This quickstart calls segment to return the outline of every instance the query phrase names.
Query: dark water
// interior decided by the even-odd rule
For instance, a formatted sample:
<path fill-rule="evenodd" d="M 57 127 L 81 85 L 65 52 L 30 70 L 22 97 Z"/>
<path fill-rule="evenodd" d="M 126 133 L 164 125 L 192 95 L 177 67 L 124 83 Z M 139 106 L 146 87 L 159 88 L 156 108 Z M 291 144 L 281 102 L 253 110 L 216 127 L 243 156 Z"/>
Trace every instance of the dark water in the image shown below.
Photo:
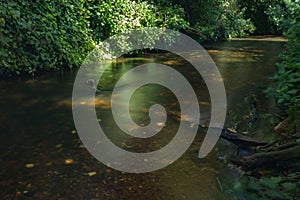
<path fill-rule="evenodd" d="M 211 153 L 205 158 L 200 160 L 197 155 L 207 129 L 201 127 L 194 142 L 188 150 L 182 157 L 167 167 L 157 171 L 144 174 L 133 174 L 116 171 L 102 164 L 92 157 L 82 144 L 76 132 L 72 116 L 71 103 L 72 88 L 76 73 L 51 73 L 31 78 L 0 80 L 0 147 L 1 153 L 0 168 L 0 193 L 1 199 L 133 199 L 192 199 L 239 199 L 243 198 L 234 191 L 233 184 L 238 180 L 240 173 L 234 166 L 220 158 L 230 154 L 235 150 L 235 146 L 221 139 Z M 236 128 L 244 132 L 249 126 L 249 121 L 253 116 L 253 102 L 255 102 L 255 112 L 258 119 L 249 130 L 255 137 L 270 140 L 272 133 L 272 101 L 266 97 L 263 92 L 270 83 L 269 77 L 274 73 L 274 65 L 284 43 L 279 41 L 234 40 L 227 42 L 222 42 L 204 45 L 216 63 L 223 77 L 228 99 L 228 114 L 225 127 Z M 210 118 L 210 102 L 206 87 L 200 76 L 190 68 L 187 62 L 171 54 L 148 54 L 140 58 L 120 59 L 118 63 L 114 63 L 106 72 L 101 83 L 102 88 L 110 88 L 121 75 L 132 67 L 149 62 L 155 62 L 170 65 L 186 76 L 193 86 L 196 92 L 201 110 L 201 123 L 206 124 Z M 110 139 L 119 146 L 130 151 L 141 152 L 153 151 L 167 144 L 174 136 L 178 127 L 178 122 L 174 116 L 169 118 L 162 132 L 156 136 L 145 141 L 129 138 L 117 128 L 113 120 L 110 109 L 110 90 L 97 93 L 96 106 L 99 122 Z M 137 124 L 145 124 L 149 123 L 148 108 L 155 103 L 159 103 L 172 113 L 179 113 L 178 103 L 172 92 L 165 88 L 154 85 L 149 85 L 139 89 L 133 96 L 130 105 L 131 114 Z M 191 51 L 191 56 L 197 58 L 197 53 Z"/>

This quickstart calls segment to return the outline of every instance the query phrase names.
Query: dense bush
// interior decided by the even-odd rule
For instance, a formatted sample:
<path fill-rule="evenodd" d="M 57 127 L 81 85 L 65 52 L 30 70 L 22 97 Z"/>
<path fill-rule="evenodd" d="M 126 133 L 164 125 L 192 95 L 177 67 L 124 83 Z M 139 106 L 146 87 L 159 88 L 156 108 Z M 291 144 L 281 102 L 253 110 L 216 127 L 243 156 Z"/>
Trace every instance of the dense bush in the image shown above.
<path fill-rule="evenodd" d="M 19 74 L 22 72 L 34 74 L 36 70 L 42 69 L 46 70 L 51 69 L 57 69 L 65 66 L 70 67 L 77 66 L 83 59 L 88 51 L 93 48 L 93 43 L 89 36 L 89 30 L 87 26 L 87 19 L 83 5 L 83 0 L 59 0 L 55 1 L 47 0 L 34 1 L 28 0 L 14 0 L 12 1 L 1 1 L 0 12 L 0 38 L 1 42 L 0 57 L 0 65 L 3 72 L 10 74 Z"/>
<path fill-rule="evenodd" d="M 168 28 L 177 29 L 185 27 L 189 24 L 183 19 L 184 15 L 184 11 L 180 7 L 172 6 L 165 8 L 159 4 L 150 4 L 154 2 L 123 0 L 108 0 L 104 1 L 100 0 L 93 0 L 89 2 L 89 10 L 91 14 L 90 20 L 91 28 L 93 31 L 94 40 L 101 41 L 109 37 L 122 32 L 139 28 L 148 27 L 164 27 Z"/>
<path fill-rule="evenodd" d="M 245 18 L 244 13 L 244 9 L 241 9 L 239 5 L 236 0 L 193 0 L 179 1 L 174 1 L 186 9 L 185 10 L 188 16 L 189 21 L 191 25 L 200 35 L 202 40 L 211 40 L 226 39 L 231 37 L 235 37 L 244 36 L 248 34 L 253 32 L 255 28 L 250 20 Z"/>
<path fill-rule="evenodd" d="M 288 108 L 287 113 L 300 127 L 300 5 L 298 4 L 293 6 L 293 10 L 290 14 L 290 18 L 288 19 L 289 29 L 285 34 L 288 39 L 287 49 L 281 56 L 281 62 L 277 64 L 277 70 L 273 78 L 274 87 L 268 89 L 269 95 L 273 97 L 278 105 Z"/>
<path fill-rule="evenodd" d="M 271 31 L 280 29 L 273 26 L 284 27 L 286 16 L 290 16 L 290 14 L 299 2 L 299 0 L 290 1 L 276 0 L 203 0 L 135 0 L 58 0 L 54 1 L 46 0 L 9 0 L 0 2 L 0 39 L 1 43 L 0 56 L 0 73 L 16 74 L 25 73 L 34 74 L 37 70 L 60 69 L 64 67 L 76 67 L 80 65 L 86 54 L 100 42 L 115 34 L 138 28 L 149 27 L 163 27 L 195 33 L 200 36 L 200 40 L 215 40 L 243 36 L 254 31 L 255 27 L 247 17 L 251 18 L 260 30 L 260 25 L 257 21 L 262 22 L 262 26 Z M 127 44 L 126 37 L 121 45 L 127 46 L 132 44 Z M 149 41 L 153 43 L 153 37 L 149 35 Z M 165 39 L 171 42 L 172 38 L 165 36 Z M 255 16 L 250 15 L 255 12 Z"/>
<path fill-rule="evenodd" d="M 206 39 L 212 40 L 225 39 L 235 37 L 240 37 L 245 36 L 251 33 L 255 30 L 255 28 L 252 23 L 249 19 L 244 19 L 244 10 L 236 8 L 233 5 L 231 8 L 229 4 L 220 6 L 220 12 L 215 12 L 218 13 L 214 17 L 210 18 L 208 23 L 206 24 L 205 24 L 201 21 L 197 22 L 195 26 L 197 29 L 201 31 L 204 35 L 204 40 L 208 40 Z"/>
<path fill-rule="evenodd" d="M 278 34 L 280 35 L 288 29 L 287 19 L 291 18 L 291 14 L 296 7 L 299 6 L 300 2 L 299 0 L 239 0 L 239 4 L 245 9 L 245 13 L 246 17 L 251 19 L 256 27 L 255 34 Z"/>
<path fill-rule="evenodd" d="M 183 19 L 184 15 L 184 10 L 178 6 L 173 5 L 165 7 L 159 3 L 155 3 L 151 1 L 112 0 L 101 1 L 97 0 L 93 0 L 89 2 L 89 10 L 91 14 L 90 22 L 94 40 L 98 43 L 119 33 L 123 33 L 132 30 L 149 27 L 168 28 L 178 30 L 188 26 L 188 23 Z M 144 32 L 143 35 L 147 35 L 146 39 L 135 34 L 134 42 L 129 35 L 124 35 L 113 41 L 114 50 L 118 49 L 127 51 L 130 48 L 140 45 L 144 46 L 146 45 L 151 49 L 159 36 L 167 41 L 168 45 L 172 43 L 172 36 L 167 34 L 162 35 L 161 30 L 155 29 L 158 31 L 152 32 L 153 31 Z M 132 52 L 134 53 L 139 53 L 140 52 Z"/>
<path fill-rule="evenodd" d="M 136 28 L 147 27 L 166 27 L 176 29 L 187 26 L 187 22 L 183 19 L 184 13 L 183 9 L 177 6 L 171 6 L 164 8 L 159 4 L 151 4 L 147 2 L 126 0 L 55 0 L 57 1 L 43 0 L 36 1 L 28 0 L 10 0 L 6 2 L 1 0 L 0 15 L 0 32 L 1 36 L 0 63 L 1 71 L 5 73 L 12 74 L 28 73 L 33 74 L 38 70 L 59 69 L 66 67 L 72 67 L 79 66 L 89 51 L 94 48 L 95 44 L 115 34 Z"/>

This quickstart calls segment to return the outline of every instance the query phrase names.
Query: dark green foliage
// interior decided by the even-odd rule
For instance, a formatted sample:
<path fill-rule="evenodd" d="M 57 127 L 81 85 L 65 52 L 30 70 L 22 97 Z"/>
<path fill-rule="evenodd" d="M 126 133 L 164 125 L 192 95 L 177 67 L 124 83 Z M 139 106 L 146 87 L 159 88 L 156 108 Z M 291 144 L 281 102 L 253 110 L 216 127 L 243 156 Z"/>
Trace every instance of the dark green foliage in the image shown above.
<path fill-rule="evenodd" d="M 300 5 L 298 0 L 287 1 L 285 0 L 238 0 L 239 4 L 245 9 L 245 13 L 246 17 L 251 19 L 256 27 L 255 34 L 261 34 L 259 35 L 270 34 L 276 34 L 280 35 L 287 30 L 288 26 L 286 19 L 291 18 L 291 14 L 296 7 Z"/>
<path fill-rule="evenodd" d="M 93 43 L 89 36 L 89 30 L 87 27 L 87 21 L 83 4 L 83 0 L 74 0 L 70 1 L 62 0 L 55 1 L 45 0 L 35 1 L 25 0 L 15 0 L 13 1 L 2 1 L 0 8 L 0 38 L 1 42 L 0 59 L 0 66 L 5 73 L 12 74 L 19 74 L 22 72 L 34 74 L 36 70 L 42 69 L 46 70 L 77 66 L 83 59 L 88 50 L 93 49 Z"/>
<path fill-rule="evenodd" d="M 299 128 L 300 124 L 300 6 L 298 3 L 298 8 L 296 5 L 294 8 L 289 19 L 289 28 L 285 35 L 288 39 L 287 49 L 281 56 L 281 62 L 277 64 L 277 71 L 273 77 L 274 87 L 268 89 L 269 94 L 274 98 L 276 102 L 279 106 L 288 107 L 287 111 L 291 120 L 296 122 L 296 128 Z"/>
<path fill-rule="evenodd" d="M 295 199 L 300 195 L 296 191 L 298 187 L 298 179 L 299 173 L 292 173 L 287 176 L 274 176 L 268 177 L 264 176 L 258 179 L 252 177 L 248 177 L 244 176 L 240 181 L 234 184 L 234 191 L 242 196 L 246 199 L 281 199 L 290 200 Z"/>
<path fill-rule="evenodd" d="M 48 70 L 77 67 L 81 64 L 88 52 L 100 42 L 118 33 L 125 32 L 129 30 L 147 27 L 162 27 L 190 32 L 196 32 L 201 40 L 216 40 L 244 36 L 253 32 L 255 28 L 249 18 L 253 20 L 260 30 L 259 21 L 265 27 L 272 32 L 287 23 L 284 19 L 296 6 L 292 2 L 280 0 L 273 1 L 269 0 L 248 0 L 244 1 L 232 0 L 187 0 L 183 1 L 157 0 L 69 0 L 59 0 L 55 1 L 45 0 L 34 1 L 30 0 L 9 0 L 0 2 L 0 38 L 1 42 L 0 57 L 0 73 L 15 74 L 25 73 L 33 74 L 39 70 Z M 122 46 L 130 45 L 124 39 Z M 163 38 L 172 43 L 170 36 Z M 149 42 L 153 44 L 153 38 L 149 37 Z"/>
<path fill-rule="evenodd" d="M 186 12 L 192 27 L 199 31 L 201 36 L 201 40 L 210 40 L 227 39 L 227 38 L 244 36 L 248 34 L 253 32 L 255 28 L 250 20 L 244 17 L 244 9 L 241 9 L 239 5 L 236 0 L 194 0 L 180 1 L 176 1 L 179 5 L 183 6 Z"/>
<path fill-rule="evenodd" d="M 103 1 L 95 0 L 90 0 L 88 3 L 88 9 L 90 13 L 90 17 L 89 19 L 91 27 L 93 39 L 97 42 L 99 48 L 98 54 L 101 54 L 101 51 L 108 49 L 106 44 L 101 42 L 108 38 L 111 38 L 110 43 L 110 52 L 103 53 L 112 55 L 114 57 L 114 51 L 123 50 L 127 53 L 127 50 L 139 46 L 146 46 L 150 49 L 152 49 L 154 44 L 158 38 L 165 40 L 167 44 L 173 43 L 171 34 L 166 34 L 162 35 L 161 30 L 155 29 L 157 31 L 144 31 L 142 37 L 135 33 L 133 38 L 129 36 L 133 34 L 125 34 L 120 37 L 115 38 L 114 35 L 121 33 L 128 33 L 132 30 L 149 27 L 154 28 L 167 28 L 175 30 L 178 30 L 182 28 L 188 27 L 188 23 L 184 18 L 184 10 L 176 5 L 169 5 L 165 8 L 162 4 L 151 1 L 114 0 L 107 0 Z M 144 50 L 129 52 L 126 54 L 139 53 Z M 93 59 L 97 59 L 94 56 Z"/>
<path fill-rule="evenodd" d="M 164 7 L 160 4 L 155 4 L 151 1 L 143 1 L 121 0 L 108 0 L 104 1 L 100 0 L 89 0 L 88 3 L 88 8 L 90 12 L 90 17 L 89 19 L 93 33 L 93 37 L 97 42 L 102 41 L 116 34 L 124 32 L 135 29 L 147 27 L 162 27 L 174 29 L 178 30 L 179 29 L 188 26 L 188 23 L 183 19 L 184 15 L 184 10 L 181 8 L 175 5 L 167 7 Z"/>
<path fill-rule="evenodd" d="M 0 7 L 0 38 L 1 42 L 0 59 L 0 71 L 11 75 L 15 74 L 26 73 L 33 74 L 39 69 L 47 70 L 60 69 L 64 67 L 78 67 L 81 63 L 89 51 L 94 48 L 97 43 L 115 34 L 138 28 L 147 27 L 164 27 L 176 29 L 185 27 L 189 24 L 183 19 L 184 13 L 183 9 L 178 6 L 170 6 L 165 8 L 158 4 L 152 4 L 147 2 L 126 0 L 55 0 L 57 1 L 45 0 L 34 1 L 28 0 L 10 0 L 8 1 L 2 1 Z"/>

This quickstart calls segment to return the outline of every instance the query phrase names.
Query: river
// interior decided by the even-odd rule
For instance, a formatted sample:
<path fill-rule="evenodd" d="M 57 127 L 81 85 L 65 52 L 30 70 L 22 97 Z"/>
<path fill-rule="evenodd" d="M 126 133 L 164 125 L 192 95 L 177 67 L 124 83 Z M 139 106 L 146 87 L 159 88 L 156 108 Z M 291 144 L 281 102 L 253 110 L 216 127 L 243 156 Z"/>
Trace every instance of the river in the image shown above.
<path fill-rule="evenodd" d="M 157 171 L 141 174 L 134 174 L 117 171 L 102 164 L 89 154 L 78 137 L 72 117 L 72 92 L 76 71 L 72 72 L 54 72 L 38 75 L 33 78 L 6 78 L 0 80 L 0 146 L 1 150 L 0 171 L 0 195 L 2 199 L 78 199 L 125 200 L 148 199 L 179 200 L 186 199 L 190 200 L 199 199 L 243 199 L 244 197 L 234 191 L 234 185 L 241 175 L 241 171 L 223 159 L 235 151 L 236 147 L 228 142 L 221 139 L 211 153 L 204 159 L 198 159 L 198 152 L 207 128 L 200 128 L 192 145 L 179 159 L 170 165 Z M 226 90 L 228 103 L 227 116 L 225 127 L 251 132 L 254 137 L 270 141 L 272 137 L 272 132 L 274 107 L 271 99 L 268 99 L 263 91 L 271 84 L 269 77 L 273 75 L 277 58 L 283 47 L 284 41 L 274 38 L 259 39 L 255 38 L 250 38 L 213 43 L 204 44 L 205 48 L 216 63 L 223 78 Z M 201 121 L 204 125 L 210 121 L 210 105 L 209 96 L 205 84 L 199 75 L 188 67 L 188 63 L 180 58 L 169 53 L 146 54 L 141 57 L 125 58 L 120 59 L 107 70 L 101 82 L 103 88 L 110 88 L 123 73 L 135 66 L 149 62 L 153 62 L 170 65 L 187 77 L 195 89 L 199 102 L 201 113 Z M 174 136 L 179 122 L 171 118 L 166 123 L 163 132 L 152 138 L 145 140 L 128 138 L 114 123 L 110 109 L 110 91 L 105 90 L 98 93 L 96 99 L 96 109 L 99 122 L 110 139 L 119 146 L 130 151 L 141 152 L 148 152 L 160 148 L 168 143 Z M 179 112 L 179 107 L 177 101 L 172 92 L 163 87 L 148 85 L 139 89 L 134 93 L 130 105 L 131 115 L 137 124 L 145 124 L 149 123 L 148 112 L 149 106 L 155 103 L 159 103 L 173 112 Z M 258 120 L 249 128 L 249 121 L 253 116 L 253 102 L 255 102 L 255 110 Z M 196 54 L 191 53 L 191 57 L 197 58 Z"/>

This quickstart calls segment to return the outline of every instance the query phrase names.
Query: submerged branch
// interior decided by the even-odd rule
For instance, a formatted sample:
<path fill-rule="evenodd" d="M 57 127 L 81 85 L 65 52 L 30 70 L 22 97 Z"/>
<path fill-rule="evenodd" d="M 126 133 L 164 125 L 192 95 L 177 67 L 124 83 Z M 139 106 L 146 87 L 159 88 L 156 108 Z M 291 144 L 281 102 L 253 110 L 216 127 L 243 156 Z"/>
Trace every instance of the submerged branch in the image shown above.
<path fill-rule="evenodd" d="M 252 154 L 252 155 L 243 157 L 238 160 L 233 160 L 233 162 L 235 162 L 248 169 L 259 167 L 267 166 L 271 166 L 275 164 L 276 163 L 283 161 L 287 161 L 296 159 L 300 159 L 300 145 L 296 145 L 288 148 L 282 148 L 281 150 L 266 152 Z"/>

